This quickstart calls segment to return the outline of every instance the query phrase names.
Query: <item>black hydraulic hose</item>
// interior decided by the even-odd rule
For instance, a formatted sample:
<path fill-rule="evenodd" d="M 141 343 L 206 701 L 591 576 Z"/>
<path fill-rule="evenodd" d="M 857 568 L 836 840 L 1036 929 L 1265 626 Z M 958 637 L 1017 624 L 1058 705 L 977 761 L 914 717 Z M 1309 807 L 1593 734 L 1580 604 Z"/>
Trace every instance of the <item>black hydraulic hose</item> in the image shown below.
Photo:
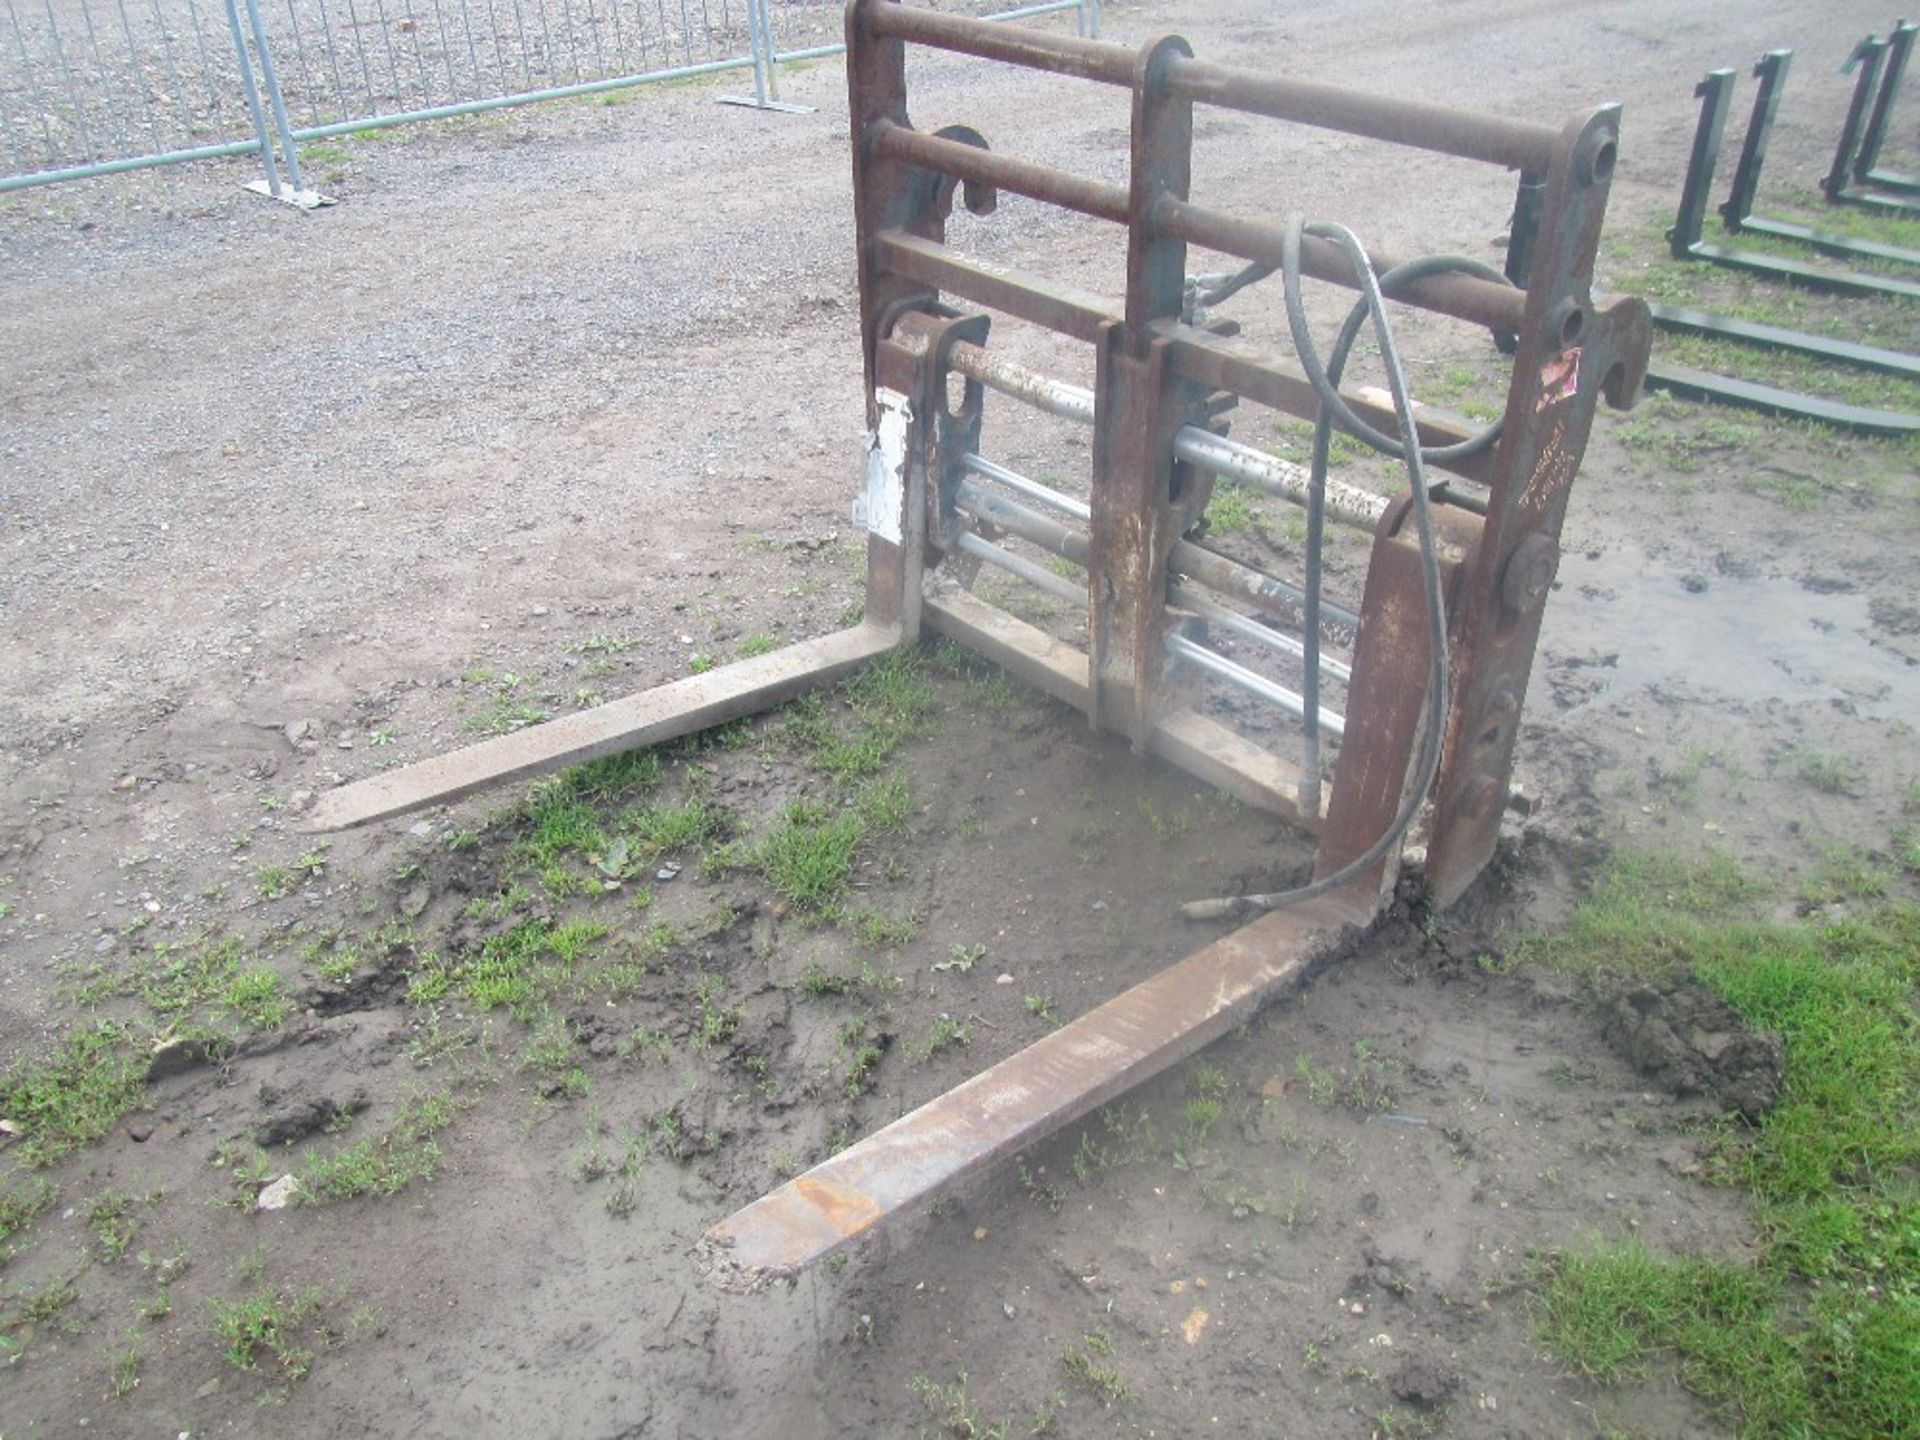
<path fill-rule="evenodd" d="M 1307 651 L 1304 680 L 1306 755 L 1304 783 L 1318 787 L 1318 614 L 1325 489 L 1334 416 L 1368 443 L 1403 460 L 1407 468 L 1421 559 L 1430 652 L 1427 705 L 1412 783 L 1391 823 L 1367 849 L 1325 877 L 1288 891 L 1191 902 L 1181 910 L 1188 919 L 1214 919 L 1301 903 L 1341 889 L 1378 862 L 1404 839 L 1436 779 L 1451 697 L 1444 594 L 1425 468 L 1427 460 L 1450 461 L 1472 454 L 1498 441 L 1499 422 L 1457 444 L 1422 451 L 1404 370 L 1385 304 L 1387 283 L 1402 284 L 1428 274 L 1457 271 L 1506 280 L 1490 267 L 1466 257 L 1436 256 L 1408 262 L 1378 278 L 1359 239 L 1343 226 L 1305 224 L 1296 216 L 1289 220 L 1283 247 L 1282 273 L 1287 321 L 1301 363 L 1322 402 L 1316 417 L 1309 485 L 1305 636 Z M 1344 247 L 1362 283 L 1362 296 L 1350 312 L 1325 366 L 1315 350 L 1300 291 L 1300 239 L 1308 232 Z M 1398 441 L 1361 422 L 1338 392 L 1338 382 L 1362 322 L 1371 319 L 1400 429 Z"/>

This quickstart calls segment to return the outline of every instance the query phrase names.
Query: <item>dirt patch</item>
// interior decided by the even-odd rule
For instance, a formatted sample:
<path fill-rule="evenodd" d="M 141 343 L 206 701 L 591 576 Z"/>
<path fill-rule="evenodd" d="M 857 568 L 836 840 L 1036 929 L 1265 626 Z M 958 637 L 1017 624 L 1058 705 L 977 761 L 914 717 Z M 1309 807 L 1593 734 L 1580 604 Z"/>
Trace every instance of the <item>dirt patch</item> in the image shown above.
<path fill-rule="evenodd" d="M 299 829 L 312 795 L 336 783 L 838 624 L 861 590 L 848 512 L 860 424 L 841 76 L 830 65 L 792 77 L 814 117 L 725 116 L 696 88 L 617 108 L 558 107 L 357 149 L 330 213 L 302 218 L 243 197 L 219 167 L 44 192 L 0 210 L 7 612 L 0 742 L 0 1062 L 48 1054 L 73 1025 L 165 1018 L 139 1104 L 50 1168 L 15 1168 L 20 1140 L 2 1138 L 7 1432 L 505 1435 L 1037 1434 L 1699 1434 L 1721 1422 L 1671 1383 L 1607 1392 L 1543 1359 L 1528 1294 L 1538 1251 L 1598 1239 L 1742 1257 L 1754 1238 L 1742 1198 L 1701 1182 L 1700 1103 L 1758 1105 L 1769 1053 L 1684 987 L 1598 1013 L 1565 977 L 1500 973 L 1513 935 L 1554 921 L 1609 847 L 1723 851 L 1787 886 L 1781 907 L 1836 913 L 1897 877 L 1915 756 L 1911 466 L 1905 452 L 1661 408 L 1602 423 L 1576 492 L 1520 746 L 1531 815 L 1512 817 L 1501 864 L 1449 914 L 1405 907 L 1350 958 L 1204 1055 L 786 1288 L 723 1296 L 696 1273 L 695 1240 L 735 1206 L 1205 942 L 1179 902 L 1289 884 L 1308 861 L 1303 839 L 1089 733 L 1081 719 L 972 667 L 936 665 L 927 720 L 867 775 L 822 768 L 818 719 L 851 745 L 854 702 L 759 721 L 663 755 L 652 781 L 588 800 L 600 839 L 539 854 L 540 817 L 508 795 L 320 844 Z M 1832 6 L 1739 17 L 1647 3 L 1593 15 L 1480 4 L 1446 20 L 1387 6 L 1334 26 L 1215 3 L 1107 10 L 1121 37 L 1180 27 L 1204 53 L 1535 115 L 1614 89 L 1630 101 L 1605 283 L 1629 290 L 1659 250 L 1649 217 L 1671 205 L 1700 70 L 1789 43 L 1812 56 L 1836 33 Z M 1394 250 L 1483 251 L 1511 205 L 1510 177 L 1374 168 L 1319 138 L 1213 123 L 1203 188 L 1222 206 L 1301 205 Z M 1093 173 L 1122 160 L 1125 121 L 1089 97 L 932 64 L 914 77 L 921 124 L 1022 115 L 1021 152 Z M 1109 289 L 1111 239 L 1008 202 L 996 222 L 958 221 L 984 257 Z M 1467 408 L 1500 391 L 1484 334 L 1416 319 L 1406 329 L 1422 397 Z M 823 830 L 865 813 L 833 914 L 774 885 L 767 848 L 781 826 Z M 1085 442 L 992 412 L 987 435 L 1008 464 L 1052 476 L 1085 473 Z M 1214 543 L 1282 570 L 1301 558 L 1285 507 L 1255 499 Z M 1772 166 L 1818 173 L 1812 123 L 1777 131 Z M 1809 62 L 1805 114 L 1838 114 L 1848 82 Z M 1234 434 L 1285 449 L 1299 434 L 1236 412 Z M 883 826 L 871 784 L 894 777 L 912 802 Z M 1059 358 L 1011 325 L 994 337 L 1031 360 Z M 1329 574 L 1350 590 L 1359 556 L 1336 547 Z M 293 1204 L 256 1209 L 290 1175 Z M 1887 16 L 1846 6 L 1855 33 Z"/>
<path fill-rule="evenodd" d="M 1681 980 L 1662 985 L 1638 984 L 1614 998 L 1606 1008 L 1603 1037 L 1620 1057 L 1664 1090 L 1679 1096 L 1705 1096 L 1722 1108 L 1755 1120 L 1772 1108 L 1779 1095 L 1785 1072 L 1784 1042 L 1778 1032 L 1752 1032 L 1733 1008 L 1699 981 Z"/>

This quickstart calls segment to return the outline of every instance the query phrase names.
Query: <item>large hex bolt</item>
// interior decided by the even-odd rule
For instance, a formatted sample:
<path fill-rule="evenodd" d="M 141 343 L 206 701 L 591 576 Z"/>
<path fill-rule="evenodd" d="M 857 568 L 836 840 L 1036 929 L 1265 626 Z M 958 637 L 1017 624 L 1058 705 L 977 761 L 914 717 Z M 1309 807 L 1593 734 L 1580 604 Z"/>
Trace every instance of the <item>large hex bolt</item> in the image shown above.
<path fill-rule="evenodd" d="M 1530 615 L 1543 604 L 1557 573 L 1559 550 L 1557 544 L 1546 535 L 1536 532 L 1525 537 L 1513 548 L 1503 570 L 1500 593 L 1503 604 L 1513 617 Z"/>

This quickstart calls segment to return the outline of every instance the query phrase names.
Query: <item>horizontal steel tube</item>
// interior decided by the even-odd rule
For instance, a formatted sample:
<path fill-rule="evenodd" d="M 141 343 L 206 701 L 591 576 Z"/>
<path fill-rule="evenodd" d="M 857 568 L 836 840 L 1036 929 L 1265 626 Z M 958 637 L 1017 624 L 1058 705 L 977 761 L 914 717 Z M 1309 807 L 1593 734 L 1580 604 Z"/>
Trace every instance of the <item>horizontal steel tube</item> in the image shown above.
<path fill-rule="evenodd" d="M 881 158 L 899 160 L 966 181 L 989 185 L 1123 225 L 1130 220 L 1130 197 L 1127 187 L 1088 179 L 1054 167 L 1001 154 L 882 120 L 875 125 L 870 140 L 873 154 Z"/>
<path fill-rule="evenodd" d="M 1095 417 L 1095 395 L 1090 389 L 1048 377 L 969 342 L 957 342 L 949 349 L 948 358 L 953 369 L 989 388 L 1061 418 L 1091 424 Z"/>
<path fill-rule="evenodd" d="M 1282 265 L 1285 226 L 1233 217 L 1166 195 L 1156 202 L 1148 225 L 1155 233 L 1179 238 L 1195 245 L 1276 267 Z M 1501 332 L 1525 332 L 1526 293 L 1522 290 L 1466 275 L 1450 273 L 1426 277 L 1396 289 L 1393 299 Z M 1308 235 L 1301 245 L 1301 268 L 1306 275 L 1355 290 L 1361 283 L 1345 250 L 1334 242 Z M 1401 261 L 1371 250 L 1368 254 L 1376 274 L 1384 274 Z"/>
<path fill-rule="evenodd" d="M 955 498 L 961 511 L 987 521 L 1027 541 L 1084 567 L 1090 562 L 1090 542 L 1087 533 L 1061 524 L 969 481 L 962 481 Z"/>
<path fill-rule="evenodd" d="M 1172 569 L 1177 573 L 1295 624 L 1304 624 L 1304 593 L 1297 587 L 1183 539 L 1175 543 L 1170 559 Z M 1349 643 L 1357 632 L 1359 620 L 1355 613 L 1331 601 L 1322 601 L 1320 627 L 1324 635 Z"/>
<path fill-rule="evenodd" d="M 1173 572 L 1290 622 L 1303 623 L 1304 593 L 1297 587 L 1187 541 L 1179 539 L 1172 548 L 1170 563 Z M 1054 521 L 968 480 L 958 487 L 959 508 L 1085 567 L 1091 555 L 1088 534 Z M 1340 641 L 1350 641 L 1357 630 L 1358 618 L 1353 612 L 1331 601 L 1322 601 L 1321 626 L 1323 634 Z"/>
<path fill-rule="evenodd" d="M 1122 225 L 1131 222 L 1131 199 L 1125 187 L 1091 179 L 883 121 L 876 125 L 870 142 L 876 156 L 899 160 L 963 180 L 1000 187 L 1028 197 Z M 1275 267 L 1282 263 L 1284 227 L 1237 218 L 1169 196 L 1161 196 L 1145 218 L 1148 231 Z M 1500 331 L 1517 332 L 1524 330 L 1525 292 L 1468 275 L 1443 274 L 1409 283 L 1397 291 L 1395 299 Z M 1308 276 L 1356 289 L 1361 281 L 1344 249 L 1328 240 L 1306 235 L 1301 248 L 1301 267 Z M 1375 272 L 1384 273 L 1398 263 L 1388 256 L 1373 255 Z"/>
<path fill-rule="evenodd" d="M 80 179 L 100 177 L 165 165 L 260 152 L 260 141 L 253 139 L 163 152 L 137 157 L 85 164 L 0 178 L 0 193 Z"/>
<path fill-rule="evenodd" d="M 750 68 L 754 62 L 750 55 L 664 69 L 471 101 L 320 125 L 293 130 L 290 137 L 297 141 L 329 138 L 423 121 L 461 117 L 551 100 L 590 96 L 646 84 L 703 76 Z"/>
<path fill-rule="evenodd" d="M 1168 90 L 1172 97 L 1521 169 L 1547 170 L 1561 138 L 1551 125 L 1407 100 L 1191 59 L 1174 59 L 1167 69 Z M 1141 52 L 1123 45 L 993 27 L 984 22 L 891 4 L 874 4 L 862 12 L 870 33 L 1040 70 L 1131 88 L 1138 72 Z"/>
<path fill-rule="evenodd" d="M 1305 659 L 1305 646 L 1291 635 L 1274 629 L 1217 603 L 1196 586 L 1176 579 L 1169 587 L 1169 602 L 1232 633 L 1300 660 Z M 1324 675 L 1346 684 L 1351 678 L 1349 666 L 1322 652 L 1319 664 Z"/>
<path fill-rule="evenodd" d="M 1313 418 L 1320 407 L 1317 393 L 1297 363 L 1237 338 L 1220 337 L 1187 325 L 1169 329 L 1171 364 L 1179 375 L 1215 389 L 1223 389 L 1284 413 Z M 1428 411 L 1416 415 L 1417 432 L 1424 448 L 1452 446 L 1472 437 L 1473 429 Z M 1399 420 L 1391 404 L 1369 399 L 1353 391 L 1343 390 L 1343 396 L 1356 413 L 1387 434 L 1397 433 Z M 1491 474 L 1495 449 L 1491 447 L 1445 468 L 1448 472 L 1484 483 Z"/>
<path fill-rule="evenodd" d="M 1253 447 L 1188 425 L 1175 434 L 1174 455 L 1201 469 L 1228 477 L 1305 507 L 1309 502 L 1310 472 L 1304 467 L 1279 459 Z M 1385 513 L 1390 502 L 1385 497 L 1330 477 L 1325 482 L 1326 512 L 1330 518 L 1372 531 Z"/>
<path fill-rule="evenodd" d="M 1305 702 L 1301 696 L 1177 633 L 1166 635 L 1166 646 L 1171 655 L 1189 661 L 1220 679 L 1258 696 L 1304 720 Z M 1344 735 L 1344 717 L 1322 706 L 1318 712 L 1319 727 L 1337 738 Z"/>
<path fill-rule="evenodd" d="M 1048 594 L 1065 602 L 1085 606 L 1088 600 L 1084 589 L 1016 554 L 985 540 L 973 533 L 963 531 L 956 540 L 955 549 L 1010 573 Z"/>
<path fill-rule="evenodd" d="M 1556 126 L 1245 69 L 1197 59 L 1181 59 L 1170 67 L 1168 89 L 1177 98 L 1521 170 L 1548 170 L 1561 140 Z"/>
<path fill-rule="evenodd" d="M 882 231 L 873 241 L 883 270 L 1091 344 L 1098 343 L 1106 327 L 1120 320 L 1122 306 L 1106 297 L 1065 287 L 1007 266 L 964 260 L 939 243 L 899 231 Z"/>
<path fill-rule="evenodd" d="M 1174 453 L 1178 458 L 1209 472 L 1224 475 L 1304 507 L 1308 499 L 1310 475 L 1305 467 L 1279 459 L 1249 445 L 1188 425 L 1175 436 Z M 1091 422 L 1095 410 L 1092 391 L 1047 377 L 990 354 L 986 349 L 967 341 L 953 344 L 948 357 L 953 370 L 1060 417 Z M 1372 530 L 1390 504 L 1386 497 L 1329 477 L 1327 484 L 1327 511 L 1334 519 Z M 1091 515 L 1085 506 L 975 455 L 967 461 L 976 472 L 1086 519 Z"/>
<path fill-rule="evenodd" d="M 965 459 L 966 467 L 973 473 L 1003 485 L 1080 520 L 1091 521 L 1091 507 L 1075 498 L 1050 488 L 973 453 L 969 453 Z"/>
<path fill-rule="evenodd" d="M 1138 55 L 1133 49 L 1116 43 L 1062 36 L 1015 27 L 989 26 L 978 20 L 888 3 L 864 6 L 860 15 L 871 36 L 893 38 L 1037 70 L 1121 86 L 1132 86 Z"/>

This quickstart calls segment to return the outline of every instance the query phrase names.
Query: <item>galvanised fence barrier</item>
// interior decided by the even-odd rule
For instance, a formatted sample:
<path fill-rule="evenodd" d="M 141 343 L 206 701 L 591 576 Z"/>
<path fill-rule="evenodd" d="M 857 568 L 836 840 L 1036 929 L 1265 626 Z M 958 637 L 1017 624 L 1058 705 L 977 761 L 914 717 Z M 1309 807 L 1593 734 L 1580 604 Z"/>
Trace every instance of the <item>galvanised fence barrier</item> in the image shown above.
<path fill-rule="evenodd" d="M 249 187 L 303 205 L 322 203 L 301 181 L 299 143 L 370 129 L 728 71 L 752 71 L 754 104 L 779 108 L 777 65 L 842 53 L 840 0 L 0 0 L 0 192 L 220 156 L 257 154 L 265 175 Z M 1049 0 L 983 17 L 1008 20 L 1070 10 L 1082 34 L 1098 34 L 1100 0 Z M 977 15 L 992 2 L 950 0 L 946 8 Z"/>

